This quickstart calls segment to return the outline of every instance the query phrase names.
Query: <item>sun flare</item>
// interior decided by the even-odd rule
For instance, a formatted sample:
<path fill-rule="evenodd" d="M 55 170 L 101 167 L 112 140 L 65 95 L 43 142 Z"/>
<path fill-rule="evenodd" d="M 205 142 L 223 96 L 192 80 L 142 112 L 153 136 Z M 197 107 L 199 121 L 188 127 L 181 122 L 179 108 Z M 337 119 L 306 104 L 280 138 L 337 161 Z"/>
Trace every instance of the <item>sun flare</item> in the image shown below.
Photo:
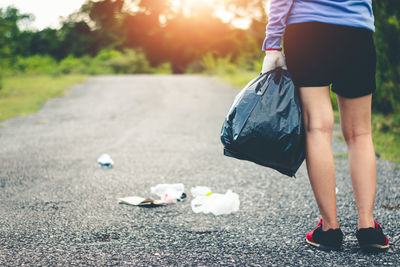
<path fill-rule="evenodd" d="M 172 0 L 172 4 L 174 7 L 181 8 L 188 6 L 192 6 L 193 4 L 201 2 L 205 3 L 209 5 L 214 5 L 216 1 L 214 0 Z"/>
<path fill-rule="evenodd" d="M 213 7 L 215 16 L 220 18 L 224 23 L 233 22 L 236 27 L 243 28 L 248 27 L 248 21 L 234 20 L 234 13 L 230 12 L 223 6 L 219 0 L 172 0 L 170 3 L 172 7 L 175 11 L 179 10 L 190 17 L 191 9 L 196 8 L 196 5 L 203 4 Z"/>

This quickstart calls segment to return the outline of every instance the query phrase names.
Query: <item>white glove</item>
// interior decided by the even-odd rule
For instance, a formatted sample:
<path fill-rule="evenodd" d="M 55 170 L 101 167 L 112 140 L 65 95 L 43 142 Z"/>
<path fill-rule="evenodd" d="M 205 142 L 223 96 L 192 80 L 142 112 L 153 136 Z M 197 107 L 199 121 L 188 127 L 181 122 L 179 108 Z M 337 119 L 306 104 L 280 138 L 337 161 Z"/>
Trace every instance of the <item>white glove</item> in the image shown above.
<path fill-rule="evenodd" d="M 273 50 L 269 51 L 267 49 L 263 64 L 261 73 L 265 73 L 269 71 L 273 70 L 276 68 L 281 67 L 286 70 L 287 70 L 287 67 L 285 62 L 285 58 L 281 51 L 277 51 Z"/>

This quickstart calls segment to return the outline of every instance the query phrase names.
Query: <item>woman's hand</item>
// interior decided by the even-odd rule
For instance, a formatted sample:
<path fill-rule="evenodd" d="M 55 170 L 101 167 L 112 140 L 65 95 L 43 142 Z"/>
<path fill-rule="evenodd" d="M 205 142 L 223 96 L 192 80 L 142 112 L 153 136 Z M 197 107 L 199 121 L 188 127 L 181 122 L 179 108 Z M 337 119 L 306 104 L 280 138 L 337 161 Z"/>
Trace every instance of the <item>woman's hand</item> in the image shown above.
<path fill-rule="evenodd" d="M 264 73 L 275 69 L 276 68 L 281 67 L 286 70 L 287 68 L 285 61 L 285 58 L 281 51 L 275 50 L 267 50 L 266 53 L 263 64 L 261 73 Z"/>

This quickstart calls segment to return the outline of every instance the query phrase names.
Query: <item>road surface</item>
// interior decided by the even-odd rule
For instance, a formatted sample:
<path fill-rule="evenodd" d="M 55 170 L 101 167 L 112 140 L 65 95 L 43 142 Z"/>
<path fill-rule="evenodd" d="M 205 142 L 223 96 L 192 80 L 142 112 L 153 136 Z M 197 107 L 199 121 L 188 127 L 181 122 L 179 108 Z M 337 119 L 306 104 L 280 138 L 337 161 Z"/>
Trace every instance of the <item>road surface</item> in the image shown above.
<path fill-rule="evenodd" d="M 400 265 L 400 166 L 386 161 L 378 160 L 379 176 L 375 216 L 391 240 L 391 246 L 387 254 L 365 255 L 359 251 L 355 235 L 357 218 L 353 199 L 347 158 L 336 157 L 338 215 L 345 237 L 344 250 L 339 252 L 320 252 L 305 244 L 305 234 L 317 225 L 319 217 L 303 163 L 295 179 L 286 177 L 273 170 L 223 156 L 219 136 L 223 120 L 238 90 L 230 87 L 213 78 L 193 75 L 174 75 L 166 76 L 136 75 L 132 76 L 102 76 L 90 78 L 87 82 L 70 89 L 67 96 L 50 100 L 38 113 L 1 122 L 0 129 L 0 266 L 109 265 L 143 266 L 178 265 L 213 266 L 217 265 L 280 266 L 363 266 Z M 190 206 L 190 188 L 198 185 L 209 186 L 215 192 L 224 193 L 229 189 L 239 194 L 241 203 L 239 212 L 223 216 L 193 213 Z M 117 198 L 136 195 L 146 197 L 151 196 L 150 187 L 160 183 L 184 183 L 189 198 L 185 202 L 157 208 L 142 208 L 118 204 Z M 114 169 L 100 169 L 95 160 L 103 153 L 108 153 L 116 163 Z M 338 139 L 334 139 L 333 146 L 335 153 L 346 153 L 346 148 Z"/>

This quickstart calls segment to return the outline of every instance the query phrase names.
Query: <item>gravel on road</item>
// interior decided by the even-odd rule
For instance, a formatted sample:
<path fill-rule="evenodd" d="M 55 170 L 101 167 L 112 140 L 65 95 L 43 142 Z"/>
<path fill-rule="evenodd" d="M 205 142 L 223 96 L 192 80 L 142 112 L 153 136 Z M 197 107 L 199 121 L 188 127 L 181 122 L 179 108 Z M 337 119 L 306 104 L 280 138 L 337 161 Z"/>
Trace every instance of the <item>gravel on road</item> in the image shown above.
<path fill-rule="evenodd" d="M 0 266 L 110 265 L 129 266 L 173 266 L 177 265 L 210 266 L 222 265 L 233 266 L 400 266 L 400 165 L 378 159 L 378 185 L 376 199 L 375 217 L 391 240 L 391 248 L 384 254 L 366 255 L 359 250 L 355 234 L 357 219 L 349 175 L 348 158 L 341 156 L 335 158 L 336 171 L 338 216 L 345 238 L 343 252 L 322 252 L 309 247 L 305 241 L 305 233 L 315 228 L 319 220 L 318 210 L 308 181 L 305 163 L 301 166 L 295 179 L 284 176 L 274 170 L 223 156 L 219 135 L 223 120 L 238 90 L 225 85 L 211 77 L 192 75 L 134 75 L 130 76 L 104 76 L 94 77 L 68 91 L 68 97 L 51 99 L 38 113 L 0 122 L 0 246 Z M 240 211 L 228 215 L 220 216 L 192 212 L 190 205 L 190 188 L 199 185 L 211 187 L 214 192 L 225 193 L 229 188 L 240 196 Z M 150 187 L 160 183 L 184 183 L 189 198 L 184 202 L 155 208 L 143 208 L 118 204 L 117 198 L 136 195 L 145 197 L 150 196 Z M 113 169 L 100 169 L 95 160 L 103 153 L 108 153 L 116 163 Z M 333 141 L 333 152 L 342 155 L 347 151 L 345 145 L 336 137 Z"/>

